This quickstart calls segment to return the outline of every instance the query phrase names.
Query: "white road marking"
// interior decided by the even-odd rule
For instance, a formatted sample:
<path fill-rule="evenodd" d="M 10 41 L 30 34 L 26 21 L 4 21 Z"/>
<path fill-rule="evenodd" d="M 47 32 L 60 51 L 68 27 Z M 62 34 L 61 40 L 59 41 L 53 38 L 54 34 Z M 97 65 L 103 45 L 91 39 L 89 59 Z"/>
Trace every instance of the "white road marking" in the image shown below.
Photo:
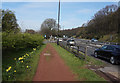
<path fill-rule="evenodd" d="M 46 53 L 44 53 L 44 56 L 50 56 L 52 54 Z"/>

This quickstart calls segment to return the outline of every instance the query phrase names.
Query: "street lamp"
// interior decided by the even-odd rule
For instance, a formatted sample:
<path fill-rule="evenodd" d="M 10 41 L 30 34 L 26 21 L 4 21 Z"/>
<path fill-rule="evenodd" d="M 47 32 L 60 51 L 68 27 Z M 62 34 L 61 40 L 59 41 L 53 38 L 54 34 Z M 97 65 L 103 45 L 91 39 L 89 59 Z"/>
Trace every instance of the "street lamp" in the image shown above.
<path fill-rule="evenodd" d="M 59 36 L 59 31 L 60 25 L 59 27 L 60 17 L 60 0 L 59 0 L 59 4 L 58 11 L 58 38 Z"/>
<path fill-rule="evenodd" d="M 57 45 L 59 45 L 59 31 L 60 25 L 59 27 L 60 17 L 60 0 L 59 0 L 59 4 L 58 11 L 58 32 L 57 36 L 58 34 Z"/>

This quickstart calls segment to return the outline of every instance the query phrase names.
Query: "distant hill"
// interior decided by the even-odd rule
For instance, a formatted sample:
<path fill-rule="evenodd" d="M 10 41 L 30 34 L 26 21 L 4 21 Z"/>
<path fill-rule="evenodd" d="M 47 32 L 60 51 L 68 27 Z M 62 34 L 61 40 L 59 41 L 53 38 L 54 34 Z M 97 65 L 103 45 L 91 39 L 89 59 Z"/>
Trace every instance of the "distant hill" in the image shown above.
<path fill-rule="evenodd" d="M 73 29 L 63 30 L 61 31 L 61 35 L 63 35 L 63 34 L 68 36 L 70 36 L 68 37 L 73 36 L 77 38 L 81 38 L 90 39 L 94 38 L 98 39 L 102 41 L 105 41 L 118 42 L 119 38 L 120 26 L 120 8 L 119 8 L 115 5 L 109 5 L 111 6 L 106 6 L 106 7 L 100 10 L 94 15 L 93 19 L 88 22 L 89 23 L 83 24 L 83 26 L 82 27 L 78 27 Z"/>

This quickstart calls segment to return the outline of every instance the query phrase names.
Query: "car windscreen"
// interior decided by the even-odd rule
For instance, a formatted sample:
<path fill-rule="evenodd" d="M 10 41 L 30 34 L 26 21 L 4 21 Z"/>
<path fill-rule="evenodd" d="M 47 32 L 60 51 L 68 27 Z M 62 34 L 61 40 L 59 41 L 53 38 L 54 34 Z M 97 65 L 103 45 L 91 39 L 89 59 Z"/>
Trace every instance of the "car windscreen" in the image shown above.
<path fill-rule="evenodd" d="M 106 50 L 107 46 L 106 45 L 102 47 L 101 48 L 101 49 Z"/>

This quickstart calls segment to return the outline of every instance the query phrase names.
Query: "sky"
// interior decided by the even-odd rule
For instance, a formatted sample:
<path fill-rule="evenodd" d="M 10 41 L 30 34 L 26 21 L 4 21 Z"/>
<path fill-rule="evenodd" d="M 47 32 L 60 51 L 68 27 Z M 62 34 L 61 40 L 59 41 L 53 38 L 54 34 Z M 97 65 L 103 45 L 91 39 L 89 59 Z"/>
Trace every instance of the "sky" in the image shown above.
<path fill-rule="evenodd" d="M 25 29 L 33 29 L 37 31 L 38 30 L 40 30 L 40 27 L 43 21 L 48 18 L 52 18 L 56 20 L 57 22 L 58 13 L 57 15 L 58 11 L 58 2 L 2 2 L 2 9 L 8 9 L 14 11 L 17 19 L 17 21 L 22 30 L 25 31 Z M 101 9 L 108 5 L 116 4 L 117 6 L 117 2 L 61 2 L 61 8 L 60 21 L 61 29 L 70 29 L 80 27 L 83 23 L 87 23 L 88 21 L 88 20 L 92 19 L 95 13 Z"/>

